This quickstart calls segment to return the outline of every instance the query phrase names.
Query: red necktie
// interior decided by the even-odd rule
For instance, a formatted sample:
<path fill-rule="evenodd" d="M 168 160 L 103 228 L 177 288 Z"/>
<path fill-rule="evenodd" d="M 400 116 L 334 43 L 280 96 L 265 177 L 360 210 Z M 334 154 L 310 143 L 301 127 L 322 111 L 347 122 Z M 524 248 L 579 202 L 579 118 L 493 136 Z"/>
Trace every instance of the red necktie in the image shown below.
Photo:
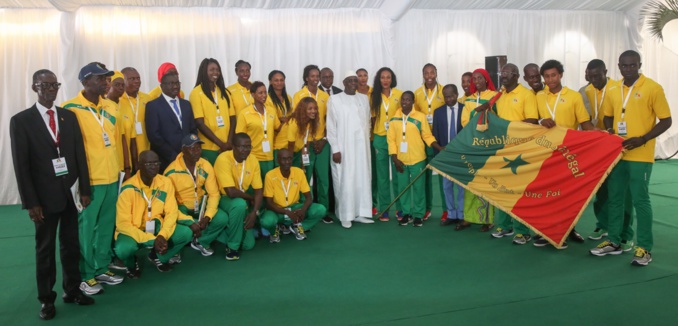
<path fill-rule="evenodd" d="M 54 117 L 54 111 L 48 108 L 47 113 L 50 117 L 49 122 L 49 126 L 52 131 L 53 134 L 56 135 L 56 141 L 55 143 L 58 147 L 59 143 L 59 134 L 57 134 L 55 118 Z"/>

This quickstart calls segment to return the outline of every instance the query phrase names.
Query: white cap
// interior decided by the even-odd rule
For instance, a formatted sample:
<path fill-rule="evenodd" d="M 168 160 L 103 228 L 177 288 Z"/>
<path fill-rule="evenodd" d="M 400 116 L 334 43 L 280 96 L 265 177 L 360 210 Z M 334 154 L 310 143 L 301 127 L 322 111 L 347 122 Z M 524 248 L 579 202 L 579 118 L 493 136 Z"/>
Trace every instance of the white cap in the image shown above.
<path fill-rule="evenodd" d="M 346 72 L 345 75 L 344 79 L 351 77 L 357 77 L 357 75 L 355 71 L 350 71 L 350 70 Z"/>

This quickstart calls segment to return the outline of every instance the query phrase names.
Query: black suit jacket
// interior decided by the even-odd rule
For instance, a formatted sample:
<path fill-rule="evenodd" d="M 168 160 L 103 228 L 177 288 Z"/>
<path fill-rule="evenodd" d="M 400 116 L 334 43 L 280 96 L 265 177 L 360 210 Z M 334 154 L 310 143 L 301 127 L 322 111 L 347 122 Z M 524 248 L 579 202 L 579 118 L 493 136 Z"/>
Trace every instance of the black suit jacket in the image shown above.
<path fill-rule="evenodd" d="M 338 94 L 343 92 L 343 90 L 335 86 L 331 86 L 333 94 Z M 324 86 L 323 87 L 320 83 L 318 86 L 318 87 L 320 90 L 325 91 Z M 329 92 L 326 93 L 330 94 Z"/>
<path fill-rule="evenodd" d="M 60 107 L 56 107 L 60 137 L 60 152 L 62 157 L 66 159 L 68 174 L 56 177 L 52 161 L 59 156 L 53 140 L 36 105 L 33 106 L 13 116 L 10 122 L 11 147 L 14 167 L 23 209 L 41 206 L 44 213 L 55 213 L 62 212 L 66 207 L 68 201 L 72 201 L 70 188 L 79 177 L 80 194 L 89 196 L 91 192 L 87 162 L 82 135 L 77 119 L 74 113 Z"/>
<path fill-rule="evenodd" d="M 436 140 L 439 145 L 443 147 L 447 146 L 448 142 L 449 132 L 447 118 L 447 105 L 443 105 L 434 111 L 432 133 Z M 461 132 L 462 128 L 461 122 L 461 118 L 464 105 L 462 103 L 458 103 L 458 113 L 456 117 L 457 130 L 457 134 Z M 434 153 L 437 154 L 438 152 L 434 150 Z"/>
<path fill-rule="evenodd" d="M 174 161 L 181 150 L 181 141 L 183 137 L 190 133 L 196 133 L 197 126 L 196 126 L 191 105 L 189 101 L 177 97 L 182 115 L 182 124 L 180 125 L 172 108 L 162 94 L 159 97 L 147 103 L 146 108 L 145 119 L 147 135 L 150 143 L 150 148 L 158 155 L 163 167 Z"/>

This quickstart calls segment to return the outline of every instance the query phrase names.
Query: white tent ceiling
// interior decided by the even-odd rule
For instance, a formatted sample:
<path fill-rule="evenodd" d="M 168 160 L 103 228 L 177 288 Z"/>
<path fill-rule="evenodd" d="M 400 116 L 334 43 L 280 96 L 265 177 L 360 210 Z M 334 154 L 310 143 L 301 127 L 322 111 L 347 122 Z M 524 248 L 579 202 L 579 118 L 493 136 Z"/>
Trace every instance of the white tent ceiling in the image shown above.
<path fill-rule="evenodd" d="M 365 9 L 383 9 L 390 12 L 395 8 L 410 9 L 482 10 L 497 9 L 524 10 L 567 10 L 628 11 L 647 1 L 645 0 L 598 0 L 594 1 L 586 0 L 478 0 L 474 1 L 460 0 L 330 0 L 323 1 L 305 0 L 187 0 L 181 1 L 159 0 L 88 0 L 84 1 L 70 0 L 0 0 L 0 8 L 55 8 L 62 11 L 75 11 L 81 6 L 134 6 L 157 7 L 215 7 L 238 8 L 280 9 L 295 8 L 318 9 L 354 8 Z"/>

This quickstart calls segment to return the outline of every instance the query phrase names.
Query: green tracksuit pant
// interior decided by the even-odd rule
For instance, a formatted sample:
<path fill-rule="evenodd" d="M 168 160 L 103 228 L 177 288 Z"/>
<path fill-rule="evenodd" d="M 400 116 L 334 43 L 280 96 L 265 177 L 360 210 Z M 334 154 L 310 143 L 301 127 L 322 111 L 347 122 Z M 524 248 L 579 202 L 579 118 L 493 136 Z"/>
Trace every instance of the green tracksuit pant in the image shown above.
<path fill-rule="evenodd" d="M 649 182 L 653 166 L 653 163 L 643 162 L 636 162 L 621 160 L 615 167 L 610 174 L 608 178 L 608 199 L 609 203 L 608 210 L 608 238 L 612 243 L 619 244 L 623 238 L 625 219 L 624 215 L 625 211 L 625 202 L 628 188 L 631 200 L 636 213 L 637 225 L 637 246 L 649 251 L 653 249 L 653 235 L 652 231 L 653 215 L 649 194 Z"/>
<path fill-rule="evenodd" d="M 293 166 L 302 168 L 306 175 L 307 180 L 310 184 L 311 177 L 315 174 L 315 177 L 313 187 L 317 196 L 314 200 L 317 203 L 323 205 L 327 210 L 329 207 L 329 191 L 330 163 L 331 151 L 329 143 L 327 143 L 321 152 L 317 154 L 312 150 L 312 144 L 308 146 L 310 149 L 309 153 L 310 165 L 304 167 L 302 164 L 301 151 L 294 153 L 293 162 Z"/>
<path fill-rule="evenodd" d="M 119 234 L 115 242 L 115 250 L 116 256 L 122 260 L 128 268 L 134 268 L 134 257 L 137 251 L 144 247 L 153 247 L 155 239 L 144 243 L 137 243 L 133 238 L 123 234 Z M 159 260 L 164 263 L 168 263 L 169 259 L 180 252 L 183 247 L 191 241 L 193 237 L 193 233 L 189 227 L 178 223 L 172 235 L 168 240 L 168 248 L 165 254 L 157 254 Z M 159 231 L 161 227 L 161 223 L 156 219 L 156 231 Z"/>
<path fill-rule="evenodd" d="M 426 208 L 426 198 L 420 194 L 424 193 L 425 182 L 424 177 L 420 177 L 403 195 L 399 200 L 402 207 L 403 215 L 410 215 L 414 218 L 423 218 Z M 422 172 L 426 166 L 426 160 L 410 165 L 403 165 L 403 174 L 394 170 L 400 186 L 399 192 L 402 192 L 404 188 L 408 186 L 412 180 Z"/>
<path fill-rule="evenodd" d="M 80 262 L 80 269 L 82 280 L 88 280 L 93 278 L 108 271 L 108 265 L 111 261 L 113 256 L 112 245 L 112 241 L 114 236 L 116 216 L 116 205 L 118 194 L 118 182 L 105 185 L 95 185 L 91 186 L 91 204 L 78 214 L 79 241 L 81 253 Z"/>
<path fill-rule="evenodd" d="M 278 214 L 270 210 L 266 210 L 260 217 L 260 222 L 261 226 L 272 234 L 275 232 L 276 224 L 281 223 L 287 225 L 291 225 L 293 221 L 282 214 Z M 306 213 L 305 219 L 301 222 L 304 230 L 309 230 L 321 219 L 328 213 L 325 207 L 315 203 L 310 205 Z M 290 210 L 295 210 L 300 208 L 304 205 L 301 203 L 297 203 L 289 206 Z"/>
<path fill-rule="evenodd" d="M 380 213 L 386 209 L 391 202 L 392 198 L 391 187 L 392 185 L 396 196 L 400 193 L 399 182 L 394 165 L 388 152 L 388 146 L 386 136 L 374 135 L 374 139 L 372 143 L 375 151 L 376 175 L 371 176 L 377 180 L 378 204 L 378 210 Z M 395 205 L 397 211 L 402 211 L 403 209 L 399 200 Z M 394 174 L 392 181 L 391 179 L 389 165 Z"/>

